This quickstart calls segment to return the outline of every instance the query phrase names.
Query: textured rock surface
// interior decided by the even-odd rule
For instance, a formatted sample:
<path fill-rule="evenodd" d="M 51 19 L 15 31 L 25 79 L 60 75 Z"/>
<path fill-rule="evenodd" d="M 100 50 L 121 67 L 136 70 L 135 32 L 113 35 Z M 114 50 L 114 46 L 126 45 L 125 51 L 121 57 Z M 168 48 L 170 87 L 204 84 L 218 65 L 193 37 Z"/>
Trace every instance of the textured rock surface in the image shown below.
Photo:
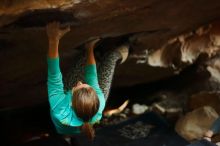
<path fill-rule="evenodd" d="M 196 109 L 191 112 L 187 113 L 184 117 L 180 118 L 176 124 L 175 129 L 179 135 L 180 135 L 186 139 L 186 140 L 190 141 L 202 138 L 204 133 L 205 132 L 210 128 L 212 123 L 214 122 L 214 120 L 218 118 L 218 114 L 217 113 L 212 107 L 208 106 L 203 106 L 203 107 Z"/>
<path fill-rule="evenodd" d="M 190 97 L 188 102 L 189 104 L 189 109 L 194 110 L 201 107 L 206 106 L 210 106 L 214 109 L 215 109 L 218 114 L 220 114 L 220 106 L 219 108 L 220 102 L 220 93 L 216 92 L 201 92 L 196 94 L 195 94 Z"/>
<path fill-rule="evenodd" d="M 137 84 L 146 83 L 165 78 L 174 74 L 173 69 L 165 69 L 149 67 L 147 64 L 135 64 L 143 55 L 143 61 L 146 61 L 146 52 L 150 53 L 167 43 L 167 41 L 178 36 L 195 30 L 199 27 L 214 21 L 220 17 L 220 4 L 218 0 L 207 1 L 205 0 L 194 1 L 190 0 L 181 1 L 175 0 L 168 1 L 156 0 L 140 0 L 136 1 L 132 0 L 123 1 L 113 0 L 87 0 L 83 1 L 79 0 L 58 0 L 54 1 L 50 0 L 3 0 L 0 3 L 0 66 L 0 85 L 1 89 L 0 96 L 0 107 L 5 108 L 13 106 L 31 105 L 47 101 L 46 84 L 46 64 L 47 40 L 44 26 L 49 22 L 53 20 L 59 21 L 64 25 L 70 24 L 72 30 L 61 40 L 61 56 L 62 60 L 61 64 L 64 75 L 71 66 L 71 60 L 76 53 L 82 49 L 81 45 L 89 39 L 99 36 L 103 39 L 97 48 L 104 50 L 104 51 L 124 42 L 129 42 L 131 46 L 131 57 L 125 64 L 118 66 L 113 84 L 114 87 L 132 86 Z M 174 66 L 179 66 L 179 56 L 177 55 L 180 51 L 171 47 L 165 54 L 164 61 L 168 64 L 174 60 Z M 167 54 L 173 54 L 174 58 L 168 59 Z M 174 48 L 179 45 L 177 43 Z M 18 103 L 18 99 L 22 101 Z"/>

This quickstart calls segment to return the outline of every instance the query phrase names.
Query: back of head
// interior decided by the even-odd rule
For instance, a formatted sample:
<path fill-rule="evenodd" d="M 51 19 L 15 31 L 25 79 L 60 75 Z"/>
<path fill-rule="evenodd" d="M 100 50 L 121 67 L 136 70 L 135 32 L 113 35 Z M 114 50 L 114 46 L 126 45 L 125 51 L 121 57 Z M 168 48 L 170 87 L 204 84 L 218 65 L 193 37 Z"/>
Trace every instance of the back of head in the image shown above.
<path fill-rule="evenodd" d="M 74 92 L 74 97 L 72 101 L 72 104 L 76 114 L 79 118 L 83 120 L 84 124 L 81 127 L 81 131 L 85 134 L 86 134 L 89 139 L 91 140 L 94 138 L 95 134 L 93 127 L 89 122 L 94 115 L 98 112 L 99 106 L 99 101 L 98 97 L 96 93 L 91 86 L 86 88 L 82 88 L 75 91 Z"/>

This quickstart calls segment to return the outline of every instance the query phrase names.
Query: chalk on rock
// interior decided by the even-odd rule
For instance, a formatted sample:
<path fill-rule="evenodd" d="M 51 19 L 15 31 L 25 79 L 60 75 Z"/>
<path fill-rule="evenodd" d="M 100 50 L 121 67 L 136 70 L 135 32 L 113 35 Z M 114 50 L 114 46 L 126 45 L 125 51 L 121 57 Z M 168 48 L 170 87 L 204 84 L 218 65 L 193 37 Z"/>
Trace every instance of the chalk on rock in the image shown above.
<path fill-rule="evenodd" d="M 132 112 L 137 115 L 142 114 L 146 111 L 148 110 L 148 106 L 144 105 L 141 105 L 136 103 L 136 105 L 135 103 L 132 107 Z"/>

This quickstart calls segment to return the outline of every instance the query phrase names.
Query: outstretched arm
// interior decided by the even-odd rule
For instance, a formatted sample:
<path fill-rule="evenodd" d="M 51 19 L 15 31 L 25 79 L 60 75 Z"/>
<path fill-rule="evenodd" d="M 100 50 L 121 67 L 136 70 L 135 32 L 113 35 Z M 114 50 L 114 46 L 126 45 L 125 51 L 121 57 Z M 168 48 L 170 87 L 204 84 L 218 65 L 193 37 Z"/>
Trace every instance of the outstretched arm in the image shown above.
<path fill-rule="evenodd" d="M 67 102 L 62 102 L 65 98 L 64 90 L 63 88 L 62 75 L 60 70 L 59 61 L 59 56 L 58 49 L 59 41 L 64 34 L 69 31 L 69 28 L 67 28 L 63 30 L 60 29 L 59 24 L 58 22 L 54 22 L 47 25 L 47 32 L 49 44 L 48 55 L 48 84 L 47 82 L 48 88 L 48 92 L 50 107 L 54 114 L 60 115 L 59 114 L 60 112 L 64 106 L 61 105 L 65 103 Z"/>
<path fill-rule="evenodd" d="M 94 55 L 94 49 L 95 45 L 99 40 L 100 39 L 96 39 L 94 40 L 93 40 L 85 44 L 85 46 L 87 50 L 87 59 L 85 69 L 85 79 L 86 83 L 93 87 L 96 90 L 100 90 L 99 87 L 98 83 L 97 72 L 96 63 Z"/>
<path fill-rule="evenodd" d="M 87 61 L 85 69 L 85 79 L 86 83 L 90 85 L 96 92 L 96 93 L 98 96 L 100 103 L 99 111 L 97 113 L 93 118 L 92 121 L 93 123 L 101 119 L 103 110 L 104 110 L 105 104 L 105 102 L 104 95 L 99 86 L 98 81 L 97 72 L 96 63 L 94 55 L 94 49 L 95 45 L 99 40 L 100 39 L 96 39 L 86 44 L 85 46 L 87 49 Z"/>
<path fill-rule="evenodd" d="M 86 44 L 85 46 L 87 50 L 87 64 L 86 62 L 87 65 L 96 64 L 95 58 L 94 55 L 94 50 L 95 44 L 101 39 L 96 39 L 87 43 Z"/>
<path fill-rule="evenodd" d="M 70 31 L 70 27 L 68 27 L 64 29 L 60 29 L 60 26 L 58 22 L 52 22 L 47 25 L 47 32 L 49 44 L 48 55 L 49 58 L 55 58 L 59 57 L 58 47 L 59 45 L 59 41 L 63 36 L 63 35 L 69 31 Z"/>

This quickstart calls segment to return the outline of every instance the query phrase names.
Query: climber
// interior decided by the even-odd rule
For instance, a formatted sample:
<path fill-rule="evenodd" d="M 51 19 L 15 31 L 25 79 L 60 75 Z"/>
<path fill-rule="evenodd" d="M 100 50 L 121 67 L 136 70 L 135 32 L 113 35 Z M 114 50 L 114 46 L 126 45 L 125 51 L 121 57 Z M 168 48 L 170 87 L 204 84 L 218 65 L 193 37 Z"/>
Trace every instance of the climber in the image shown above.
<path fill-rule="evenodd" d="M 93 127 L 93 124 L 99 121 L 102 117 L 102 115 L 109 92 L 114 71 L 117 61 L 121 59 L 121 63 L 125 61 L 128 55 L 128 45 L 123 45 L 105 54 L 101 62 L 96 65 L 96 61 L 94 55 L 94 48 L 99 39 L 92 40 L 85 44 L 87 51 L 86 62 L 85 66 L 82 66 L 84 62 L 79 62 L 86 58 L 82 55 L 75 63 L 74 61 L 73 69 L 71 73 L 72 75 L 66 85 L 63 82 L 62 75 L 59 64 L 59 40 L 70 30 L 70 26 L 64 29 L 60 29 L 60 26 L 58 22 L 52 22 L 47 25 L 47 33 L 49 42 L 48 57 L 47 61 L 48 63 L 48 92 L 50 108 L 51 118 L 54 124 L 56 129 L 59 134 L 71 136 L 80 133 L 84 133 L 91 141 L 95 135 Z M 84 80 L 78 80 L 76 76 L 80 76 L 84 74 Z M 78 71 L 83 71 L 84 69 L 84 73 L 80 72 Z M 72 83 L 76 80 L 76 84 Z"/>

